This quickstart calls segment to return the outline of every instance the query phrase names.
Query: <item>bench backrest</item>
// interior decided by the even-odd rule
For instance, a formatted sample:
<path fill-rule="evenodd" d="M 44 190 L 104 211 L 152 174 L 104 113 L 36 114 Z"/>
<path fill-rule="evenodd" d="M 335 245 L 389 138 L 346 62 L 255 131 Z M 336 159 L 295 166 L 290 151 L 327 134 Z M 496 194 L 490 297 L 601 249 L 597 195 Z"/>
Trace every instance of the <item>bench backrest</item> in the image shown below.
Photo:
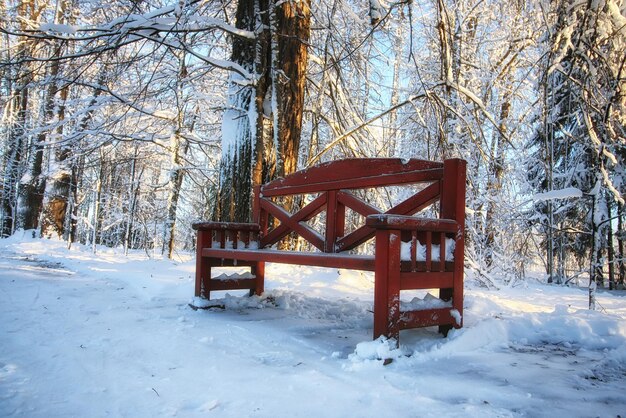
<path fill-rule="evenodd" d="M 333 253 L 351 250 L 373 237 L 375 232 L 373 228 L 363 225 L 346 234 L 346 207 L 365 217 L 384 212 L 354 195 L 350 190 L 414 184 L 426 184 L 421 190 L 383 213 L 402 215 L 413 215 L 439 201 L 439 218 L 454 220 L 464 225 L 466 162 L 460 159 L 449 159 L 442 163 L 417 159 L 367 158 L 363 159 L 348 159 L 328 162 L 267 183 L 255 189 L 253 213 L 254 221 L 261 226 L 260 247 L 272 246 L 293 231 L 323 252 Z M 310 194 L 318 196 L 292 215 L 277 203 L 283 197 Z M 326 214 L 325 231 L 322 235 L 306 223 L 325 210 Z M 270 229 L 270 215 L 280 222 Z"/>

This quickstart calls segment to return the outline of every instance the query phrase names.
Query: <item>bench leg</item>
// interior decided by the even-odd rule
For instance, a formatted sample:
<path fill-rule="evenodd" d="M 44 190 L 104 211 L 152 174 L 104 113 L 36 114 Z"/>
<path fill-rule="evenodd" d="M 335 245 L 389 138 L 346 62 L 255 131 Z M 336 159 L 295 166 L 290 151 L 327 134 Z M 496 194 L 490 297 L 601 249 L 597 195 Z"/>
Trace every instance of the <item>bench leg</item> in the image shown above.
<path fill-rule="evenodd" d="M 449 301 L 453 298 L 454 294 L 453 295 L 454 290 L 449 288 L 443 288 L 445 289 L 440 289 L 439 294 L 439 298 L 444 301 Z M 452 329 L 452 325 L 439 325 L 438 330 L 438 332 L 444 336 L 445 337 L 447 337 L 448 332 Z"/>
<path fill-rule="evenodd" d="M 208 260 L 202 256 L 202 249 L 210 244 L 210 235 L 209 231 L 198 231 L 196 247 L 196 265 L 195 288 L 195 297 L 202 297 L 208 299 L 210 298 L 210 279 L 211 269 Z"/>
<path fill-rule="evenodd" d="M 209 264 L 209 260 L 205 258 L 201 258 L 199 263 L 197 262 L 196 272 L 195 291 L 195 297 L 201 297 L 206 299 L 210 299 L 210 288 L 211 268 Z"/>
<path fill-rule="evenodd" d="M 255 289 L 250 289 L 250 297 L 254 294 L 258 296 L 262 295 L 264 291 L 264 286 L 265 266 L 265 262 L 257 262 L 255 266 L 251 267 L 251 272 L 255 277 Z"/>
<path fill-rule="evenodd" d="M 400 317 L 400 249 L 401 239 L 399 231 L 379 230 L 376 234 L 375 279 L 374 304 L 374 330 L 373 337 L 375 339 L 382 335 L 396 340 L 399 345 Z"/>

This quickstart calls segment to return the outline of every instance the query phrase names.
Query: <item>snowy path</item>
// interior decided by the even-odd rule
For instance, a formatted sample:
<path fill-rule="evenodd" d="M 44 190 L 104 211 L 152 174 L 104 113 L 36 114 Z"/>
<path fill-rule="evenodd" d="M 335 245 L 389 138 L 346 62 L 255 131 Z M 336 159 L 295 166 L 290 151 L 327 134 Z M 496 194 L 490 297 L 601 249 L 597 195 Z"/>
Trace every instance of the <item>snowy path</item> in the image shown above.
<path fill-rule="evenodd" d="M 498 292 L 468 290 L 466 328 L 443 340 L 430 329 L 403 333 L 404 350 L 409 354 L 384 367 L 380 361 L 353 354 L 357 343 L 370 340 L 371 315 L 366 282 L 361 295 L 349 283 L 325 273 L 274 268 L 275 274 L 284 274 L 270 291 L 280 309 L 266 304 L 264 309 L 231 307 L 251 302 L 237 297 L 226 302 L 232 306 L 225 310 L 195 311 L 186 306 L 192 289 L 192 264 L 124 258 L 111 251 L 94 257 L 84 250 L 67 251 L 55 242 L 0 240 L 0 416 L 14 417 L 207 417 L 371 417 L 389 416 L 406 417 L 510 417 L 524 416 L 613 417 L 626 415 L 626 309 L 624 296 L 602 298 L 609 315 L 555 306 L 584 304 L 584 292 L 574 289 L 546 287 Z M 328 297 L 342 285 L 347 290 L 334 298 Z M 303 296 L 313 288 L 319 288 L 318 296 Z M 286 289 L 287 277 L 300 284 Z"/>

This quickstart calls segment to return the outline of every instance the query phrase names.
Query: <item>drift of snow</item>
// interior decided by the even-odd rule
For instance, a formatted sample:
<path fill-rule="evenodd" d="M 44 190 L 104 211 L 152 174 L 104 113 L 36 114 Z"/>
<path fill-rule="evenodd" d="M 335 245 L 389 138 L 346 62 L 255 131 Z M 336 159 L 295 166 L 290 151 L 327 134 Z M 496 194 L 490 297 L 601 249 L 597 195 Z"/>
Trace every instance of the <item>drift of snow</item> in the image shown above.
<path fill-rule="evenodd" d="M 614 417 L 626 411 L 626 294 L 598 290 L 597 299 L 604 312 L 586 310 L 587 289 L 528 284 L 524 287 L 490 291 L 466 286 L 464 326 L 442 338 L 435 328 L 402 331 L 400 348 L 383 338 L 372 341 L 373 276 L 367 272 L 267 264 L 265 294 L 248 298 L 245 291 L 218 294 L 212 302 L 193 298 L 195 264 L 190 254 L 183 260 L 149 259 L 139 251 L 125 257 L 122 250 L 99 248 L 96 257 L 85 246 L 73 245 L 71 252 L 62 241 L 33 239 L 31 231 L 0 241 L 0 416 L 28 418 L 77 416 L 284 417 L 309 416 L 340 417 L 523 417 Z M 405 304 L 442 303 L 425 293 L 402 295 Z M 193 310 L 188 302 L 206 309 Z"/>

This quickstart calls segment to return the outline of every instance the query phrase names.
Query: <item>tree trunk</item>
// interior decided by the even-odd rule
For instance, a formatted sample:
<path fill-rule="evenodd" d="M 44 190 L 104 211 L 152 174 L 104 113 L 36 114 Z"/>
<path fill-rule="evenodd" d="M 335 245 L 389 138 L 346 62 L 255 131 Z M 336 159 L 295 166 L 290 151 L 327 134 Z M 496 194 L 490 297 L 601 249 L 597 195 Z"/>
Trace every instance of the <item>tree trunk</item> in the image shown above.
<path fill-rule="evenodd" d="M 66 215 L 69 197 L 71 191 L 72 175 L 71 158 L 73 154 L 73 150 L 70 144 L 58 147 L 55 151 L 54 159 L 56 164 L 57 170 L 51 174 L 51 178 L 46 183 L 46 187 L 45 194 L 46 200 L 44 204 L 41 230 L 42 236 L 51 237 L 54 233 L 60 238 L 64 237 Z M 65 102 L 67 98 L 69 87 L 67 86 L 60 91 L 60 102 L 58 112 L 59 125 L 56 133 L 60 139 L 63 134 L 63 121 L 65 117 Z"/>
<path fill-rule="evenodd" d="M 615 287 L 615 254 L 613 242 L 613 228 L 611 224 L 612 214 L 612 200 L 611 195 L 607 193 L 606 197 L 607 213 L 608 220 L 607 221 L 607 248 L 608 268 L 608 272 L 609 290 L 613 290 Z"/>
<path fill-rule="evenodd" d="M 26 123 L 26 119 L 29 89 L 26 85 L 28 81 L 24 81 L 24 85 L 17 91 L 12 99 L 12 112 L 15 116 L 14 124 L 9 128 L 8 149 L 4 166 L 4 177 L 2 187 L 2 215 L 1 236 L 4 237 L 10 236 L 14 231 L 16 225 L 17 195 L 17 189 L 19 180 L 21 176 L 21 163 L 23 155 L 24 127 Z"/>
<path fill-rule="evenodd" d="M 172 164 L 169 183 L 169 192 L 166 212 L 167 218 L 164 227 L 164 232 L 162 254 L 167 252 L 167 256 L 170 260 L 173 255 L 175 243 L 176 216 L 181 189 L 185 173 L 183 166 L 183 159 L 186 155 L 189 148 L 189 144 L 182 135 L 182 131 L 185 127 L 185 91 L 184 80 L 187 74 L 187 70 L 185 62 L 185 53 L 178 57 L 179 63 L 176 92 L 177 100 L 179 104 L 177 112 L 176 124 L 172 138 Z M 193 118 L 189 127 L 189 133 L 193 133 L 198 109 L 196 108 L 196 113 L 191 117 Z"/>
<path fill-rule="evenodd" d="M 263 169 L 262 165 L 264 148 L 262 132 L 263 104 L 267 87 L 269 52 L 269 13 L 268 0 L 239 0 L 236 13 L 236 27 L 250 31 L 256 31 L 259 27 L 265 29 L 258 31 L 255 40 L 233 36 L 232 60 L 257 77 L 256 85 L 251 85 L 250 80 L 237 73 L 230 73 L 229 102 L 223 117 L 222 128 L 222 157 L 220 169 L 219 190 L 215 216 L 218 220 L 246 221 L 250 219 L 251 196 L 253 176 L 255 182 L 261 182 Z M 254 176 L 251 172 L 254 165 Z"/>
<path fill-rule="evenodd" d="M 592 239 L 593 243 L 590 256 L 590 273 L 589 296 L 589 309 L 594 310 L 596 306 L 595 297 L 596 290 L 598 286 L 603 286 L 604 277 L 603 276 L 603 250 L 602 241 L 603 237 L 602 228 L 602 224 L 604 220 L 603 211 L 603 201 L 601 197 L 602 193 L 600 189 L 601 178 L 598 176 L 593 197 L 592 208 Z"/>
<path fill-rule="evenodd" d="M 276 118 L 278 128 L 275 134 L 278 140 L 277 161 L 277 174 L 280 178 L 297 170 L 304 104 L 305 85 L 308 56 L 308 46 L 310 30 L 310 1 L 290 2 L 286 1 L 276 7 L 278 40 L 278 62 L 273 71 L 273 81 L 277 99 Z"/>
<path fill-rule="evenodd" d="M 440 74 L 441 80 L 445 83 L 453 82 L 453 60 L 451 23 L 447 7 L 444 0 L 437 0 L 437 25 L 440 49 Z M 451 127 L 454 116 L 446 107 L 441 110 L 441 122 L 439 123 L 438 142 L 438 148 L 442 159 L 447 158 L 449 145 Z M 448 84 L 445 89 L 445 95 L 444 99 L 450 106 L 454 106 L 453 99 L 454 91 Z"/>
<path fill-rule="evenodd" d="M 133 158 L 131 164 L 131 176 L 129 185 L 128 196 L 130 202 L 124 236 L 124 254 L 128 256 L 128 251 L 131 244 L 131 234 L 132 234 L 138 190 L 138 184 L 136 170 L 138 155 L 138 146 L 135 145 Z"/>
<path fill-rule="evenodd" d="M 42 175 L 44 148 L 49 133 L 43 130 L 38 136 L 35 142 L 31 144 L 31 154 L 28 171 L 27 180 L 20 185 L 20 210 L 18 222 L 19 226 L 24 229 L 35 229 L 39 227 L 39 219 L 42 211 L 46 182 L 46 178 Z M 60 62 L 55 59 L 62 55 L 63 43 L 52 39 L 50 47 L 52 60 L 50 61 L 48 74 L 49 84 L 45 94 L 43 105 L 43 125 L 48 124 L 54 118 L 55 104 L 55 98 L 59 90 L 59 83 L 57 79 L 60 68 Z M 67 1 L 58 1 L 55 16 L 55 23 L 64 24 L 68 22 L 67 10 L 68 6 Z M 63 120 L 59 116 L 59 121 Z"/>
<path fill-rule="evenodd" d="M 254 32 L 258 27 L 265 28 L 252 40 L 234 36 L 232 59 L 256 77 L 256 85 L 252 86 L 238 74 L 231 74 L 229 105 L 224 115 L 219 200 L 215 218 L 223 220 L 250 221 L 252 187 L 278 176 L 288 175 L 297 169 L 301 133 L 305 78 L 307 61 L 307 46 L 310 30 L 310 1 L 282 2 L 271 0 L 239 0 L 236 27 Z"/>
<path fill-rule="evenodd" d="M 96 182 L 96 187 L 93 193 L 93 208 L 91 225 L 92 223 L 92 234 L 91 239 L 92 251 L 95 255 L 97 251 L 98 236 L 100 220 L 100 213 L 102 189 L 102 186 L 105 169 L 104 155 L 104 151 L 101 147 L 100 151 L 99 166 Z"/>
<path fill-rule="evenodd" d="M 166 220 L 164 228 L 164 234 L 162 254 L 167 253 L 167 257 L 171 259 L 173 254 L 175 239 L 176 216 L 177 208 L 184 176 L 184 168 L 182 167 L 183 157 L 187 152 L 189 145 L 181 136 L 178 130 L 173 134 L 172 143 L 172 165 L 169 182 L 170 192 L 169 191 L 166 213 Z"/>
<path fill-rule="evenodd" d="M 625 213 L 623 204 L 619 203 L 618 206 L 618 229 L 619 233 L 617 237 L 618 239 L 618 245 L 619 259 L 618 263 L 619 275 L 619 283 L 623 289 L 626 278 L 626 258 L 624 241 L 626 240 L 626 231 L 624 228 L 624 219 Z"/>
<path fill-rule="evenodd" d="M 0 237 L 5 237 L 11 235 L 17 226 L 18 194 L 18 188 L 23 172 L 23 165 L 25 138 L 29 100 L 30 87 L 33 77 L 32 70 L 29 65 L 24 63 L 17 70 L 16 74 L 11 74 L 10 78 L 15 80 L 15 85 L 10 88 L 11 94 L 7 107 L 9 111 L 8 115 L 9 125 L 7 131 L 7 148 L 5 152 L 4 171 L 4 176 L 2 183 L 0 209 Z M 29 24 L 36 24 L 40 12 L 33 0 L 27 0 L 18 2 L 17 11 L 21 31 L 29 30 Z M 18 60 L 31 55 L 32 41 L 28 40 L 21 40 L 17 47 L 15 56 Z M 5 80 L 10 87 L 11 80 Z M 11 41 L 7 40 L 7 45 Z"/>
<path fill-rule="evenodd" d="M 64 145 L 56 149 L 53 157 L 58 171 L 51 173 L 51 178 L 46 181 L 46 188 L 44 194 L 43 212 L 41 230 L 42 236 L 51 236 L 55 234 L 66 239 L 74 235 L 73 231 L 66 231 L 66 223 L 73 226 L 75 222 L 72 216 L 76 212 L 75 201 L 70 195 L 76 193 L 77 182 L 82 159 L 77 150 L 79 139 L 67 142 L 63 141 Z M 65 104 L 69 91 L 69 86 L 65 86 L 60 92 L 59 97 L 57 137 L 61 138 L 64 132 L 62 123 L 65 117 Z M 93 112 L 89 111 L 77 125 L 75 136 L 86 130 L 93 116 Z M 103 90 L 97 87 L 87 107 L 90 109 L 94 107 Z M 98 85 L 103 83 L 105 76 L 103 71 L 98 78 Z M 73 204 L 68 207 L 68 201 L 73 201 Z M 69 217 L 70 222 L 66 222 Z"/>
<path fill-rule="evenodd" d="M 507 122 L 510 111 L 510 104 L 508 94 L 505 94 L 501 107 L 500 113 L 499 132 L 494 133 L 492 148 L 492 155 L 493 160 L 490 165 L 490 169 L 489 180 L 487 186 L 488 203 L 485 223 L 486 243 L 486 263 L 488 267 L 492 267 L 494 250 L 496 245 L 496 236 L 498 228 L 495 224 L 497 206 L 495 200 L 501 191 L 504 172 L 504 159 L 506 142 L 504 137 L 507 131 Z"/>

